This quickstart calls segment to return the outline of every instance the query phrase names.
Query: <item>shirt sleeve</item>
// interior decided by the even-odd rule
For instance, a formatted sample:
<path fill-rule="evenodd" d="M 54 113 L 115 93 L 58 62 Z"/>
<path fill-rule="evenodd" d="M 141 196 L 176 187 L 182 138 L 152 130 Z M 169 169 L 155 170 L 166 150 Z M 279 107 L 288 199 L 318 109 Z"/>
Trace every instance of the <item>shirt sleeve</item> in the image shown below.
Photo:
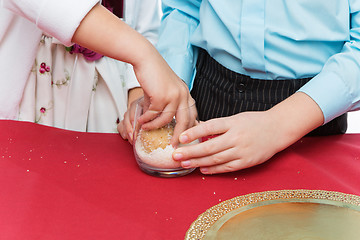
<path fill-rule="evenodd" d="M 1 0 L 2 6 L 34 23 L 39 28 L 43 31 L 56 38 L 64 44 L 68 46 L 72 45 L 71 39 L 77 28 L 86 15 L 99 1 L 99 0 L 47 0 Z"/>
<path fill-rule="evenodd" d="M 158 33 L 161 19 L 161 15 L 160 0 L 141 0 L 143 1 L 125 0 L 125 22 L 138 32 L 148 40 L 154 45 L 155 45 L 158 39 Z M 134 71 L 132 65 L 127 64 L 126 69 L 126 85 L 127 89 L 130 89 L 141 86 L 138 82 Z"/>
<path fill-rule="evenodd" d="M 159 0 L 143 0 L 141 1 L 135 1 L 135 10 L 131 20 L 133 28 L 140 33 L 146 38 L 153 44 L 155 45 L 157 41 L 158 37 L 158 33 L 160 25 L 161 15 L 161 11 L 160 4 Z"/>
<path fill-rule="evenodd" d="M 199 11 L 201 0 L 163 0 L 162 3 L 163 16 L 157 46 L 157 48 L 167 62 L 177 75 L 191 88 L 193 78 L 195 71 L 196 53 L 190 43 L 191 36 L 199 24 Z"/>
<path fill-rule="evenodd" d="M 320 73 L 300 89 L 298 90 L 310 96 L 318 105 L 321 109 L 324 115 L 325 123 L 346 112 L 360 109 L 360 1 L 354 0 L 350 0 L 350 16 L 349 41 L 345 42 L 341 51 L 328 59 Z"/>

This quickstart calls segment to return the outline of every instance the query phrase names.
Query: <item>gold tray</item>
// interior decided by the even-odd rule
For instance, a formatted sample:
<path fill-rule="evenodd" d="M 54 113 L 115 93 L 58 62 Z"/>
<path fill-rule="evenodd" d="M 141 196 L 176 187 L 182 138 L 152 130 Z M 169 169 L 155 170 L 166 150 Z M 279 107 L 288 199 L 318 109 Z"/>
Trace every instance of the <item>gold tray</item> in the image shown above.
<path fill-rule="evenodd" d="M 233 198 L 212 207 L 200 215 L 191 225 L 186 234 L 185 239 L 224 240 L 238 239 L 247 240 L 360 240 L 360 197 L 358 196 L 337 192 L 318 190 L 281 190 L 279 191 L 270 191 L 254 193 Z"/>

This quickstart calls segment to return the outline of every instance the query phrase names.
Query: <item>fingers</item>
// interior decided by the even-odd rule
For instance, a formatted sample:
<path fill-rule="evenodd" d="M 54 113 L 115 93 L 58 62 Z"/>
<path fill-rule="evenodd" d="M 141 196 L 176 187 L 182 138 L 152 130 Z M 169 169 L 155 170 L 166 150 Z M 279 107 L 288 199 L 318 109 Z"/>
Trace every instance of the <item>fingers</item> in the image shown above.
<path fill-rule="evenodd" d="M 174 103 L 170 103 L 166 105 L 164 109 L 160 111 L 153 109 L 152 105 L 148 105 L 146 113 L 145 111 L 138 119 L 138 123 L 142 124 L 142 129 L 149 130 L 159 128 L 167 124 L 172 121 L 175 115 L 176 123 L 173 136 L 171 140 L 171 144 L 175 147 L 179 144 L 179 135 L 185 130 L 197 124 L 197 112 L 195 102 L 190 96 L 189 98 L 183 99 L 178 104 Z M 146 101 L 144 100 L 141 107 L 145 110 Z M 159 109 L 159 104 L 153 104 L 156 105 Z"/>
<path fill-rule="evenodd" d="M 196 159 L 201 161 L 200 162 L 196 164 L 202 164 L 204 165 L 200 167 L 200 171 L 204 174 L 212 174 L 221 173 L 232 172 L 244 169 L 249 168 L 262 163 L 266 161 L 267 159 L 265 158 L 261 160 L 260 160 L 256 158 L 246 157 L 248 158 L 242 157 L 229 158 L 226 162 L 220 164 L 214 165 L 208 165 L 206 166 L 205 162 L 215 162 L 216 159 L 221 159 L 225 157 L 222 153 L 220 153 L 213 156 L 210 156 L 206 158 L 200 159 Z M 233 151 L 232 150 L 230 154 L 235 154 L 234 157 L 236 155 L 236 151 L 234 147 L 235 152 Z"/>
<path fill-rule="evenodd" d="M 177 122 L 174 128 L 174 132 L 170 143 L 175 149 L 178 146 L 179 142 L 179 137 L 182 132 L 188 128 L 188 120 L 184 120 L 186 121 L 181 121 Z"/>
<path fill-rule="evenodd" d="M 193 158 L 181 162 L 182 168 L 191 168 L 200 167 L 200 169 L 203 169 L 203 172 L 210 173 L 228 172 L 238 170 L 245 167 L 248 164 L 244 161 L 236 158 L 235 149 L 231 148 L 214 154 Z"/>
<path fill-rule="evenodd" d="M 132 145 L 133 135 L 133 126 L 132 122 L 128 116 L 127 116 L 118 124 L 117 128 L 119 132 L 123 139 L 128 140 Z"/>
<path fill-rule="evenodd" d="M 126 140 L 127 138 L 127 136 L 124 123 L 122 120 L 117 126 L 117 129 L 122 138 Z"/>
<path fill-rule="evenodd" d="M 128 139 L 127 125 L 129 122 L 129 117 L 127 111 L 124 115 L 123 119 L 120 122 L 117 127 L 117 129 L 122 138 L 126 140 Z"/>
<path fill-rule="evenodd" d="M 176 118 L 176 123 L 173 136 L 171 140 L 171 144 L 176 148 L 179 143 L 179 137 L 181 133 L 187 129 L 192 127 L 196 125 L 197 123 L 197 113 L 195 104 L 190 105 L 186 104 L 185 106 L 182 106 L 177 110 L 175 118 Z"/>
<path fill-rule="evenodd" d="M 200 167 L 200 171 L 204 174 L 214 174 L 221 173 L 232 172 L 247 168 L 254 166 L 256 164 L 249 164 L 249 162 L 242 160 L 237 159 L 237 160 L 230 161 L 226 163 L 218 165 L 215 165 L 207 167 Z"/>
<path fill-rule="evenodd" d="M 124 115 L 124 117 L 122 121 L 118 124 L 117 128 L 119 132 L 123 139 L 128 140 L 132 145 L 133 141 L 133 134 L 134 128 L 133 130 L 134 120 L 135 116 L 136 102 L 135 102 L 131 104 L 128 110 Z"/>
<path fill-rule="evenodd" d="M 176 148 L 180 142 L 179 139 L 179 137 L 183 131 L 197 125 L 198 123 L 196 116 L 192 115 L 191 114 L 188 118 L 180 121 L 177 121 L 177 123 L 174 129 L 174 132 L 173 136 L 171 140 L 171 144 Z"/>
<path fill-rule="evenodd" d="M 172 121 L 173 118 L 176 112 L 176 104 L 174 103 L 167 104 L 166 102 L 157 103 L 155 102 L 150 102 L 152 101 L 149 97 L 145 96 L 143 101 L 139 102 L 139 106 L 137 106 L 143 109 L 142 113 L 137 120 L 141 125 L 142 123 L 142 128 L 147 130 L 159 128 L 163 126 Z M 153 107 L 156 106 L 156 108 Z"/>
<path fill-rule="evenodd" d="M 229 130 L 229 127 L 226 121 L 221 120 L 221 119 L 225 119 L 227 118 L 222 118 L 220 119 L 214 119 L 204 122 L 199 123 L 196 127 L 191 128 L 185 131 L 181 134 L 179 138 L 181 143 L 184 144 L 189 143 L 197 139 L 213 135 L 217 135 L 222 134 Z"/>
<path fill-rule="evenodd" d="M 148 111 L 141 116 L 138 120 L 141 123 L 145 121 L 145 122 L 142 126 L 143 129 L 145 130 L 149 130 L 158 128 L 162 127 L 172 121 L 173 118 L 175 114 L 175 111 L 168 111 L 164 110 L 160 115 L 157 111 L 156 115 L 155 113 L 150 113 L 150 111 Z"/>
<path fill-rule="evenodd" d="M 238 155 L 238 151 L 234 148 L 230 148 L 223 151 L 218 152 L 218 153 L 201 157 L 189 159 L 181 162 L 181 166 L 184 168 L 195 168 L 199 167 L 201 172 L 204 174 L 214 174 L 219 173 L 232 172 L 251 167 L 256 165 L 260 163 L 255 161 L 255 159 L 249 158 L 244 158 Z"/>
<path fill-rule="evenodd" d="M 175 150 L 173 154 L 173 159 L 178 161 L 182 161 L 186 160 L 191 159 L 203 158 L 210 155 L 213 155 L 222 151 L 225 151 L 231 148 L 232 148 L 233 144 L 231 141 L 224 141 L 226 140 L 224 136 L 218 136 L 218 137 L 210 139 L 210 140 L 200 143 L 181 147 Z M 221 162 L 217 162 L 214 164 L 218 164 Z M 192 140 L 195 141 L 196 139 Z M 195 128 L 199 126 L 194 127 Z"/>

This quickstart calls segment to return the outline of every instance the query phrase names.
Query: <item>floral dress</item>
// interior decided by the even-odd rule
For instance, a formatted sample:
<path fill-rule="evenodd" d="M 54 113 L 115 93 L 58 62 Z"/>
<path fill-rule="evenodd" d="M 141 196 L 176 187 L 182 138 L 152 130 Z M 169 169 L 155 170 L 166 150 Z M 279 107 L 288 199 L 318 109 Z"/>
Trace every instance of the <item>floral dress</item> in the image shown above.
<path fill-rule="evenodd" d="M 127 105 L 127 93 L 128 89 L 125 82 L 125 76 L 127 64 L 105 57 L 101 57 L 95 60 L 85 53 L 78 52 L 74 52 L 60 43 L 55 39 L 44 34 L 41 40 L 36 59 L 28 80 L 20 107 L 19 120 L 31 121 L 42 124 L 71 130 L 95 132 L 117 132 L 116 128 L 119 121 L 125 112 Z"/>

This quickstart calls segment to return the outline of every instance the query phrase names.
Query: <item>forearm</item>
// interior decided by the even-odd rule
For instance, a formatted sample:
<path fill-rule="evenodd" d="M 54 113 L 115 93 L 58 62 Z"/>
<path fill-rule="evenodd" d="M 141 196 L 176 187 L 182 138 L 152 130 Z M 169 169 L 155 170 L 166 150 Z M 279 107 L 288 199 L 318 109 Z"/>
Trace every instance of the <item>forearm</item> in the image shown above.
<path fill-rule="evenodd" d="M 278 135 L 276 139 L 278 146 L 278 152 L 289 146 L 311 131 L 320 126 L 324 123 L 324 117 L 322 112 L 320 108 L 314 100 L 304 93 L 298 92 L 288 98 L 267 111 L 271 120 L 273 122 L 272 126 L 277 129 L 273 132 Z"/>
<path fill-rule="evenodd" d="M 72 41 L 85 47 L 102 54 L 115 59 L 130 63 L 135 67 L 138 66 L 150 56 L 154 56 L 159 55 L 156 50 L 149 41 L 148 41 L 140 34 L 134 30 L 124 22 L 118 18 L 105 8 L 98 3 L 86 16 L 82 21 L 76 31 L 72 39 Z"/>

